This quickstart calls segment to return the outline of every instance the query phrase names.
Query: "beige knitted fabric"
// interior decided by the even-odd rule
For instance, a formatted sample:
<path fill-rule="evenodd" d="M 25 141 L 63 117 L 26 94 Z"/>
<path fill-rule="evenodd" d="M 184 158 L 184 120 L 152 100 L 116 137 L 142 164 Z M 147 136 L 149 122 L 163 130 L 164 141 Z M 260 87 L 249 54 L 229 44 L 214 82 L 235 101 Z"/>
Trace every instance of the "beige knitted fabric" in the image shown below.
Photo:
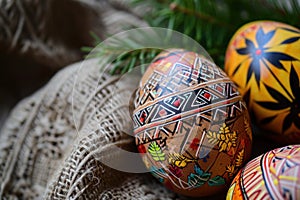
<path fill-rule="evenodd" d="M 112 199 L 175 200 L 184 199 L 166 189 L 149 174 L 131 174 L 110 168 L 101 162 L 103 158 L 113 160 L 120 156 L 111 150 L 113 146 L 117 145 L 125 149 L 135 151 L 134 139 L 125 133 L 131 130 L 131 120 L 128 112 L 129 100 L 135 85 L 127 79 L 121 79 L 100 72 L 100 67 L 95 60 L 88 60 L 81 69 L 82 62 L 76 63 L 63 69 L 56 74 L 49 83 L 39 90 L 19 103 L 10 114 L 0 132 L 0 199 L 92 199 Z M 50 14 L 58 7 L 61 13 L 65 13 L 65 9 L 75 7 L 81 11 L 74 14 L 75 18 L 69 18 L 70 21 L 77 21 L 80 28 L 83 24 L 92 27 L 98 24 L 94 32 L 101 33 L 103 28 L 105 33 L 113 34 L 129 27 L 147 25 L 138 17 L 139 13 L 144 14 L 148 8 L 137 8 L 133 11 L 128 8 L 128 0 L 55 0 L 47 1 L 25 0 L 2 0 L 0 4 L 0 43 L 3 51 L 13 50 L 17 56 L 22 54 L 27 56 L 35 62 L 44 66 L 57 69 L 68 63 L 80 59 L 77 48 L 68 44 L 69 31 L 76 34 L 71 23 L 66 27 L 67 33 L 55 35 L 50 29 L 58 30 L 62 27 L 49 26 Z M 85 43 L 82 33 L 78 33 L 78 37 Z M 66 7 L 61 9 L 60 3 Z"/>
<path fill-rule="evenodd" d="M 107 74 L 101 74 L 96 60 L 85 61 L 84 68 L 80 68 L 81 63 L 74 64 L 61 71 L 43 88 L 30 97 L 22 101 L 12 112 L 1 131 L 0 140 L 0 199 L 59 199 L 179 199 L 176 195 L 168 191 L 148 174 L 131 174 L 112 169 L 99 161 L 101 156 L 111 159 L 118 159 L 118 156 L 108 150 L 114 144 L 127 149 L 135 149 L 132 137 L 125 134 L 123 130 L 129 130 L 131 122 L 128 110 L 128 105 L 134 84 Z"/>
<path fill-rule="evenodd" d="M 2 126 L 7 115 L 12 106 L 21 99 L 31 94 L 47 82 L 54 73 L 60 69 L 83 58 L 84 54 L 80 48 L 84 46 L 94 46 L 94 38 L 90 35 L 91 31 L 102 39 L 119 32 L 127 28 L 145 26 L 148 24 L 141 18 L 139 13 L 145 13 L 145 9 L 141 8 L 141 6 L 135 7 L 128 5 L 133 0 L 0 0 L 0 79 L 1 83 L 0 88 L 0 127 Z"/>

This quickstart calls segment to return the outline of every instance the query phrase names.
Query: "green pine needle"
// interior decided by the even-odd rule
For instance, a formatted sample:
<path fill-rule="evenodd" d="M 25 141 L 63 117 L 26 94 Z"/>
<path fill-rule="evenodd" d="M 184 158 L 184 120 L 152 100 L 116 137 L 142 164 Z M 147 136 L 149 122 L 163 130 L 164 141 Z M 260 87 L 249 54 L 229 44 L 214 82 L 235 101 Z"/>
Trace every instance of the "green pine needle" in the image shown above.
<path fill-rule="evenodd" d="M 254 0 L 252 1 L 246 0 L 165 0 L 132 0 L 132 7 L 141 4 L 152 8 L 150 12 L 145 14 L 145 19 L 151 26 L 167 28 L 186 34 L 202 45 L 214 60 L 216 64 L 222 68 L 224 62 L 225 52 L 228 44 L 235 31 L 240 28 L 243 24 L 257 20 L 271 20 L 283 22 L 299 28 L 300 24 L 299 20 L 300 16 L 300 4 L 298 0 Z M 130 51 L 126 53 L 119 53 L 123 45 L 133 47 L 140 46 L 134 41 L 129 39 L 121 42 L 116 40 L 115 45 L 107 46 L 104 51 L 95 53 L 91 57 L 107 56 L 118 57 L 112 61 L 113 65 L 110 74 L 123 74 L 133 69 L 133 67 L 140 65 L 143 73 L 147 64 L 151 63 L 152 59 L 162 50 L 156 49 L 146 49 L 132 48 L 137 50 Z M 91 34 L 97 44 L 101 42 L 100 38 L 92 32 Z M 83 47 L 81 51 L 90 52 L 93 48 L 91 47 Z"/>
<path fill-rule="evenodd" d="M 223 66 L 225 53 L 228 44 L 235 31 L 247 22 L 258 20 L 269 20 L 280 21 L 298 27 L 300 26 L 299 20 L 300 16 L 300 3 L 296 0 L 289 0 L 285 1 L 277 0 L 255 0 L 251 1 L 247 0 L 208 0 L 151 0 L 135 0 L 133 5 L 146 4 L 153 8 L 151 13 L 147 14 L 145 18 L 151 26 L 166 27 L 186 34 L 201 44 L 209 53 L 217 64 L 221 67 Z"/>
<path fill-rule="evenodd" d="M 155 49 L 147 48 L 137 49 L 132 51 L 124 52 L 124 50 L 120 50 L 112 48 L 111 50 L 107 49 L 102 49 L 102 51 L 98 52 L 97 51 L 93 52 L 94 47 L 82 47 L 82 51 L 89 53 L 91 53 L 85 57 L 90 58 L 103 58 L 103 57 L 107 58 L 107 62 L 111 62 L 111 66 L 109 69 L 109 73 L 112 75 L 120 74 L 124 74 L 133 70 L 134 67 L 140 67 L 141 69 L 141 73 L 142 75 L 145 71 L 145 66 L 146 66 L 151 63 L 154 58 L 163 50 L 159 49 Z M 121 52 L 123 53 L 118 53 Z"/>

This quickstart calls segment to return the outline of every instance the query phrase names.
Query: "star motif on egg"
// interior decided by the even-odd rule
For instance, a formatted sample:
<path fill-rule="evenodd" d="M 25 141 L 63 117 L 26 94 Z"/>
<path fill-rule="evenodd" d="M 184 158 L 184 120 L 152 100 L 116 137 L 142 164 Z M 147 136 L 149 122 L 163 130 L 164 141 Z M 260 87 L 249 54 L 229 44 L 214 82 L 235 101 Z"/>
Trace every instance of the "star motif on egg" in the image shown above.
<path fill-rule="evenodd" d="M 286 70 L 281 62 L 282 61 L 293 61 L 297 60 L 297 59 L 287 54 L 280 52 L 272 51 L 272 47 L 268 47 L 268 43 L 271 41 L 275 34 L 278 29 L 273 30 L 265 33 L 261 26 L 255 36 L 256 43 L 252 39 L 245 38 L 246 47 L 238 48 L 236 50 L 238 54 L 248 57 L 239 64 L 233 73 L 233 75 L 239 70 L 241 65 L 246 61 L 250 60 L 250 65 L 247 72 L 247 76 L 246 83 L 248 84 L 253 73 L 258 87 L 260 86 L 261 72 L 263 67 L 267 69 L 271 74 L 270 64 L 275 67 L 279 69 Z M 297 41 L 300 37 L 292 37 L 283 41 L 278 45 L 288 44 Z"/>

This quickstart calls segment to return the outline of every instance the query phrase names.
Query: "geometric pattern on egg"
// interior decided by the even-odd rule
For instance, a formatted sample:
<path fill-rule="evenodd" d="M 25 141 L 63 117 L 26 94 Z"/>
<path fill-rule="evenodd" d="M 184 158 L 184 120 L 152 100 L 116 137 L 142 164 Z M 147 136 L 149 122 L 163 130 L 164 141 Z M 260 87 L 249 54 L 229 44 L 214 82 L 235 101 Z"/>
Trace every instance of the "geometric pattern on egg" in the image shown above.
<path fill-rule="evenodd" d="M 227 194 L 227 199 L 232 200 L 239 199 L 243 200 L 250 199 L 300 199 L 300 145 L 291 145 L 272 150 L 250 161 L 237 175 L 233 181 Z"/>
<path fill-rule="evenodd" d="M 249 117 L 246 106 L 236 87 L 222 70 L 213 63 L 193 52 L 177 49 L 173 49 L 159 54 L 150 65 L 143 76 L 136 94 L 135 105 L 133 116 L 134 132 L 138 149 L 146 166 L 157 179 L 170 189 L 180 194 L 190 196 L 208 196 L 226 190 L 234 176 L 242 166 L 244 162 L 248 160 L 251 152 L 252 135 Z"/>

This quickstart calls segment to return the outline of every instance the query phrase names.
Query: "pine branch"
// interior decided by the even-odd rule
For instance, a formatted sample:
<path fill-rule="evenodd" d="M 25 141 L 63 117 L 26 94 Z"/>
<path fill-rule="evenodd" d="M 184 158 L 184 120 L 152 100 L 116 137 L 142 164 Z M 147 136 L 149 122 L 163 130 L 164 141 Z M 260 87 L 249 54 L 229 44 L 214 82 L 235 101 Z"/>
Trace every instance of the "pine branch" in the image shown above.
<path fill-rule="evenodd" d="M 221 0 L 200 1 L 182 0 L 167 1 L 155 0 L 147 1 L 147 3 L 153 7 L 152 13 L 148 14 L 146 20 L 153 26 L 160 26 L 165 27 L 185 33 L 198 42 L 206 49 L 220 67 L 222 67 L 226 48 L 229 41 L 233 34 L 239 27 L 248 22 L 258 20 L 269 20 L 280 21 L 299 27 L 299 17 L 300 5 L 297 0 L 284 1 L 276 0 L 253 0 L 255 1 L 243 0 L 238 1 L 234 0 L 219 1 Z M 145 2 L 141 0 L 135 0 L 134 2 L 138 4 L 144 4 Z"/>
<path fill-rule="evenodd" d="M 86 58 L 98 58 L 107 57 L 106 61 L 111 63 L 111 67 L 109 68 L 109 72 L 111 75 L 120 74 L 124 74 L 131 71 L 134 67 L 139 66 L 141 67 L 141 73 L 142 75 L 145 71 L 146 67 L 145 66 L 149 64 L 154 59 L 156 55 L 160 53 L 162 51 L 159 49 L 154 49 L 147 48 L 143 49 L 139 49 L 131 51 L 124 53 L 121 52 L 123 51 L 113 50 L 104 50 L 100 52 L 96 53 L 89 54 Z M 91 52 L 93 48 L 91 47 L 83 47 L 82 50 L 83 51 L 87 53 Z M 117 53 L 120 52 L 120 54 Z"/>
<path fill-rule="evenodd" d="M 242 0 L 238 1 L 234 0 L 211 0 L 209 1 L 203 0 L 198 1 L 196 0 L 134 0 L 132 6 L 142 4 L 152 8 L 150 13 L 145 13 L 145 19 L 152 27 L 165 27 L 185 34 L 195 40 L 205 48 L 218 66 L 223 67 L 225 52 L 228 44 L 235 31 L 244 24 L 252 21 L 261 20 L 269 20 L 280 21 L 298 27 L 300 26 L 299 20 L 300 16 L 300 3 L 296 0 L 283 1 L 279 0 Z M 133 67 L 137 65 L 149 64 L 153 58 L 161 51 L 154 48 L 152 50 L 148 49 L 136 49 L 125 54 L 114 55 L 118 57 L 113 61 L 114 66 L 110 73 L 125 73 Z M 111 53 L 118 54 L 120 46 L 109 47 L 111 51 L 101 55 L 108 55 Z M 129 44 L 134 41 L 126 39 Z M 90 50 L 88 47 L 83 50 Z"/>
<path fill-rule="evenodd" d="M 145 65 L 148 65 L 154 59 L 157 54 L 161 52 L 162 51 L 158 49 L 154 49 L 147 48 L 143 49 L 139 49 L 123 54 L 119 55 L 116 60 L 112 62 L 113 67 L 110 72 L 112 75 L 115 74 L 124 74 L 131 71 L 134 67 L 139 66 L 141 67 L 141 74 L 144 74 L 145 70 Z"/>
<path fill-rule="evenodd" d="M 228 24 L 223 21 L 219 21 L 218 19 L 214 17 L 201 12 L 197 12 L 197 10 L 193 10 L 179 5 L 180 4 L 175 3 L 171 3 L 170 6 L 170 10 L 174 11 L 175 13 L 177 12 L 192 16 L 193 17 L 198 18 L 198 19 L 207 21 L 209 23 L 216 24 L 222 26 L 222 27 L 231 29 L 234 27 L 230 24 Z"/>
<path fill-rule="evenodd" d="M 109 42 L 103 43 L 99 37 L 92 32 L 91 35 L 95 41 L 95 47 L 82 47 L 81 50 L 88 54 L 85 58 L 97 58 L 103 62 L 108 62 L 104 64 L 110 63 L 111 65 L 108 72 L 112 75 L 117 74 L 124 74 L 131 71 L 134 67 L 139 66 L 141 67 L 141 73 L 143 74 L 145 71 L 145 66 L 149 64 L 155 57 L 155 56 L 161 52 L 161 49 L 155 48 L 140 48 L 140 44 L 136 41 L 127 37 L 126 41 L 119 37 L 115 37 L 111 38 Z M 146 37 L 151 37 L 144 34 L 145 39 L 150 39 Z M 104 61 L 101 59 L 103 57 Z"/>

